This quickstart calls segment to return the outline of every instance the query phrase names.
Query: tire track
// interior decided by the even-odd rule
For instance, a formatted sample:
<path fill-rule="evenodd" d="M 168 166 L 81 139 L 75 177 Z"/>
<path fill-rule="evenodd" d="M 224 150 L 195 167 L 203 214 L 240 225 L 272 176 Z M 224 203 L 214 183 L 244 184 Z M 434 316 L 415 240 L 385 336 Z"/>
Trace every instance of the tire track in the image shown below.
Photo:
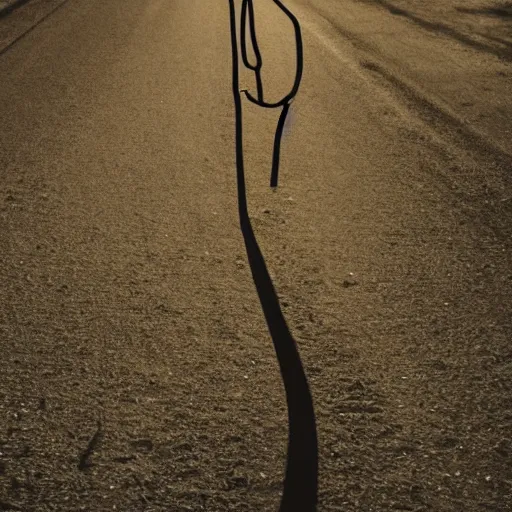
<path fill-rule="evenodd" d="M 17 44 L 17 43 L 23 39 L 28 35 L 35 29 L 44 22 L 56 12 L 67 4 L 70 0 L 64 0 L 58 4 L 27 29 L 5 46 L 2 48 L 0 48 L 0 57 Z M 21 7 L 22 3 L 18 6 Z M 10 14 L 11 10 L 10 12 L 6 14 Z"/>
<path fill-rule="evenodd" d="M 31 0 L 18 0 L 8 5 L 2 9 L 0 9 L 0 19 L 9 15 L 17 9 L 21 7 L 25 4 Z"/>
<path fill-rule="evenodd" d="M 438 131 L 445 131 L 449 129 L 451 137 L 457 138 L 458 145 L 462 147 L 469 152 L 476 152 L 494 160 L 495 164 L 505 169 L 512 169 L 512 156 L 492 143 L 479 133 L 461 120 L 455 115 L 440 107 L 403 79 L 379 64 L 369 60 L 364 60 L 360 62 L 362 68 L 379 75 L 391 85 L 395 91 L 399 92 L 403 100 L 413 107 L 418 116 L 426 123 Z"/>
<path fill-rule="evenodd" d="M 445 156 L 456 151 L 462 151 L 478 165 L 485 167 L 498 176 L 508 188 L 512 187 L 512 155 L 502 149 L 493 141 L 467 123 L 440 100 L 430 97 L 414 82 L 401 75 L 387 63 L 387 57 L 376 47 L 336 22 L 321 7 L 311 5 L 312 10 L 354 48 L 354 57 L 343 64 L 352 66 L 352 60 L 356 63 L 355 70 L 356 66 L 375 80 L 377 86 L 389 91 L 397 103 L 401 105 L 417 119 L 425 131 L 429 131 L 436 139 L 430 142 Z M 470 218 L 478 218 L 478 224 L 482 222 L 500 238 L 508 239 L 511 232 L 512 202 L 503 196 L 501 191 L 488 186 L 486 173 L 481 174 L 478 183 L 472 182 L 469 188 L 459 180 L 464 178 L 463 164 L 458 157 L 459 164 L 450 163 L 446 172 L 436 173 L 435 179 L 443 182 L 449 191 L 457 197 L 461 211 Z M 339 58 L 341 58 L 321 34 L 319 28 L 312 25 L 307 28 Z M 485 192 L 485 197 L 475 197 L 471 190 L 476 186 Z"/>
<path fill-rule="evenodd" d="M 429 21 L 414 14 L 402 8 L 395 5 L 387 0 L 362 0 L 366 3 L 371 4 L 376 4 L 386 10 L 391 14 L 397 16 L 401 16 L 409 20 L 424 29 L 432 33 L 442 34 L 451 38 L 458 42 L 477 50 L 491 54 L 508 61 L 512 61 L 512 51 L 509 49 L 498 48 L 494 46 L 477 41 L 459 32 L 453 28 L 442 23 Z"/>
<path fill-rule="evenodd" d="M 332 20 L 322 9 L 314 5 L 313 10 L 327 23 L 332 27 L 345 39 L 364 55 L 358 62 L 362 68 L 377 74 L 388 82 L 394 89 L 399 91 L 404 99 L 411 105 L 422 120 L 439 131 L 444 131 L 449 128 L 452 136 L 456 133 L 458 145 L 469 151 L 476 151 L 494 159 L 496 164 L 506 169 L 512 168 L 512 155 L 504 151 L 471 127 L 457 116 L 438 105 L 421 93 L 415 86 L 374 60 L 384 61 L 385 57 L 374 46 Z"/>
<path fill-rule="evenodd" d="M 382 66 L 372 61 L 361 61 L 360 66 L 372 73 L 390 87 L 397 100 L 413 111 L 418 119 L 429 129 L 438 134 L 450 145 L 460 148 L 468 154 L 475 156 L 478 163 L 483 162 L 486 167 L 499 174 L 508 187 L 512 187 L 512 156 L 505 152 L 450 112 L 437 105 L 414 87 Z M 468 217 L 477 220 L 476 225 L 482 221 L 499 239 L 508 240 L 511 234 L 512 202 L 503 196 L 500 191 L 487 186 L 485 173 L 483 173 L 480 182 L 473 181 L 471 185 L 481 187 L 485 195 L 477 197 L 460 182 L 463 172 L 460 162 L 445 172 L 436 172 L 435 179 L 442 181 L 459 200 L 459 209 Z M 440 151 L 446 153 L 441 143 Z"/>

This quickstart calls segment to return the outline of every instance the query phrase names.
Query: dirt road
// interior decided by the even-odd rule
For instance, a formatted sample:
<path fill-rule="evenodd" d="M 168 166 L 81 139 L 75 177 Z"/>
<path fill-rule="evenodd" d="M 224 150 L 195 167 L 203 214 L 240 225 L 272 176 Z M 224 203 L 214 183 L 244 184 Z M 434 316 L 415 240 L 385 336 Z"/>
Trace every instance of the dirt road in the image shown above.
<path fill-rule="evenodd" d="M 238 206 L 229 1 L 197 0 L 51 1 L 33 0 L 0 21 L 0 511 L 270 511 L 279 509 L 287 460 L 288 409 L 281 371 L 256 288 L 240 224 Z M 295 0 L 285 3 L 300 22 L 304 47 L 304 73 L 283 141 L 279 188 L 268 188 L 277 114 L 243 101 L 245 178 L 249 218 L 292 337 L 296 342 L 313 401 L 318 448 L 318 511 L 512 511 L 512 267 L 511 262 L 512 176 L 510 16 L 492 14 L 495 5 L 415 2 Z M 272 1 L 255 2 L 258 36 L 263 58 L 263 84 L 269 102 L 288 92 L 296 70 L 293 28 Z M 254 75 L 240 68 L 240 85 L 255 92 Z M 482 19 L 479 35 L 472 28 Z"/>

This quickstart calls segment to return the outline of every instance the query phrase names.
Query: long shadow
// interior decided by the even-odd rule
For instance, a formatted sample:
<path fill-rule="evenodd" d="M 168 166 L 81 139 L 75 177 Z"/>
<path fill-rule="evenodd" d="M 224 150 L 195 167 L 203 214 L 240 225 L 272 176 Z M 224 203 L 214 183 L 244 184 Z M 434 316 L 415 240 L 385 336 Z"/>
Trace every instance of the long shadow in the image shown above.
<path fill-rule="evenodd" d="M 278 298 L 253 230 L 248 212 L 244 171 L 242 107 L 239 83 L 238 48 L 236 30 L 236 14 L 234 0 L 229 0 L 232 53 L 232 83 L 236 123 L 235 141 L 237 186 L 240 225 L 254 282 L 276 353 L 284 384 L 288 408 L 289 433 L 287 463 L 284 485 L 280 508 L 280 512 L 311 512 L 316 510 L 318 479 L 318 455 L 316 425 L 311 394 L 295 341 L 290 332 L 282 313 Z"/>

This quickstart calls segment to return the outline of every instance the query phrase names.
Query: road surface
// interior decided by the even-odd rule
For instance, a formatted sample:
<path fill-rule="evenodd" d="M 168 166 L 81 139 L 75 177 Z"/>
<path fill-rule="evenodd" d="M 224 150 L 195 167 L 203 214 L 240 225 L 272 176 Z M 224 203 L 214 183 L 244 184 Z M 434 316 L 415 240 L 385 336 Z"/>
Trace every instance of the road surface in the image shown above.
<path fill-rule="evenodd" d="M 199 0 L 33 0 L 0 19 L 0 510 L 46 511 L 270 511 L 279 509 L 287 460 L 288 406 L 280 367 L 259 299 L 240 226 L 238 206 L 229 1 Z M 512 78 L 508 8 L 472 1 L 461 12 L 452 1 L 428 8 L 415 1 L 291 0 L 285 3 L 300 22 L 304 48 L 304 73 L 282 144 L 279 188 L 268 187 L 277 114 L 243 101 L 245 177 L 249 216 L 290 332 L 297 345 L 313 401 L 318 442 L 317 511 L 512 511 L 512 314 L 511 228 L 512 224 Z M 254 2 L 266 98 L 277 101 L 289 90 L 296 72 L 293 27 L 271 0 Z M 240 66 L 240 86 L 255 91 L 254 75 Z"/>

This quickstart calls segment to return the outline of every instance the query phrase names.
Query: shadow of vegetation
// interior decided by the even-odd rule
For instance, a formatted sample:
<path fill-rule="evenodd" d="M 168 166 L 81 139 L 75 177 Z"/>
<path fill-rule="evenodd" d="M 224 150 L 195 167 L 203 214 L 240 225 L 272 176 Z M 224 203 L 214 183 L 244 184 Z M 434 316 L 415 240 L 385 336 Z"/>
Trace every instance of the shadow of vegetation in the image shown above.
<path fill-rule="evenodd" d="M 275 349 L 285 389 L 288 408 L 289 429 L 287 463 L 280 512 L 312 512 L 316 511 L 318 479 L 318 454 L 316 424 L 311 393 L 296 344 L 290 332 L 280 306 L 279 300 L 254 233 L 248 212 L 244 169 L 243 144 L 242 102 L 239 87 L 238 49 L 236 30 L 236 14 L 234 0 L 229 0 L 232 53 L 232 83 L 235 111 L 236 130 L 235 135 L 236 167 L 239 217 L 251 272 L 266 321 Z"/>

